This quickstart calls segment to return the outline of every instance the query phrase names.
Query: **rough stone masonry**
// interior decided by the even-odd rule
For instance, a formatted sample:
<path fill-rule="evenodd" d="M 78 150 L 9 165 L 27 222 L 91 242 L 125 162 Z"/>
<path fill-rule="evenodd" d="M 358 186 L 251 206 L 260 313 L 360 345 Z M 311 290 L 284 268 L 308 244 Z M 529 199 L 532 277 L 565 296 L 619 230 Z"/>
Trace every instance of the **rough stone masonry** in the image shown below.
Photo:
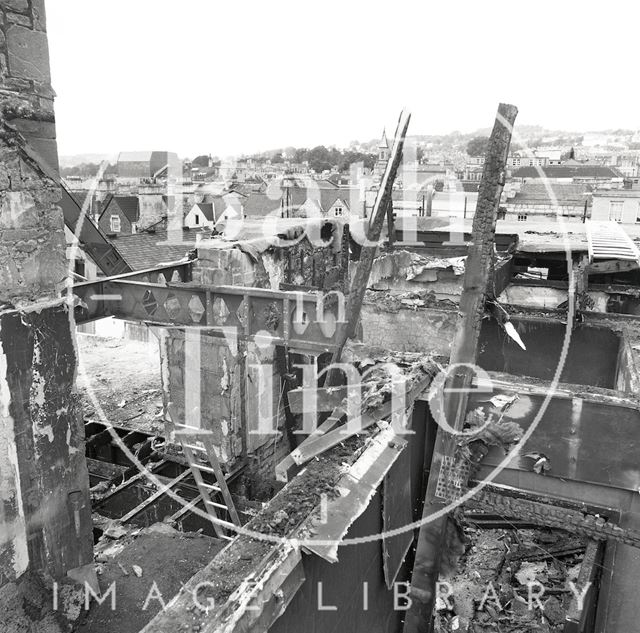
<path fill-rule="evenodd" d="M 28 577 L 39 576 L 45 586 L 70 575 L 78 579 L 91 578 L 93 554 L 88 478 L 84 454 L 84 433 L 74 391 L 77 358 L 73 320 L 61 295 L 67 273 L 63 215 L 58 203 L 60 190 L 20 148 L 25 140 L 50 168 L 58 169 L 53 103 L 54 93 L 50 85 L 48 51 L 43 0 L 3 0 L 0 4 L 0 496 L 0 630 L 14 630 L 17 614 L 8 606 Z"/>

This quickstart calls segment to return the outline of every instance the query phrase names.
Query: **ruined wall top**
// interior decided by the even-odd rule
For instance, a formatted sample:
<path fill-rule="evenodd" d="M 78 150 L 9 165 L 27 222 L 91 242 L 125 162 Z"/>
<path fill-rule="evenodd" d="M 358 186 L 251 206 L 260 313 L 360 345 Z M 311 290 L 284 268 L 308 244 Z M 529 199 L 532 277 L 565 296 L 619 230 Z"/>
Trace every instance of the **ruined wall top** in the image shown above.
<path fill-rule="evenodd" d="M 45 23 L 44 0 L 0 0 L 0 241 L 0 301 L 12 304 L 50 299 L 57 296 L 63 285 L 67 272 L 63 215 L 58 203 L 61 196 L 60 188 L 42 173 L 37 165 L 26 160 L 19 150 L 20 143 L 14 130 L 22 134 L 28 144 L 51 169 L 58 170 L 58 162 L 53 104 L 54 94 L 50 84 L 49 54 Z"/>

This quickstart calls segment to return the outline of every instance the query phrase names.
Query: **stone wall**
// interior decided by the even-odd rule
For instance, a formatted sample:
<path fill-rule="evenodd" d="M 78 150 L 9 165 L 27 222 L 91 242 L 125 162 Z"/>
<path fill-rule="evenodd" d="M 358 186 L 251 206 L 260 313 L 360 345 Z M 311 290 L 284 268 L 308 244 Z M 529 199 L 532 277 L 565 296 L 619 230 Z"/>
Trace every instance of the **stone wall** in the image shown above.
<path fill-rule="evenodd" d="M 424 352 L 432 351 L 440 355 L 449 356 L 457 321 L 457 312 L 450 310 L 427 308 L 402 308 L 396 311 L 387 311 L 371 303 L 365 303 L 362 310 L 361 319 L 363 338 L 363 343 L 370 346 L 397 351 Z"/>
<path fill-rule="evenodd" d="M 58 163 L 43 0 L 4 0 L 0 6 L 0 457 L 1 533 L 0 550 L 0 584 L 6 589 L 27 571 L 38 572 L 52 580 L 68 575 L 94 581 L 91 519 L 87 470 L 84 455 L 84 435 L 74 392 L 76 358 L 74 325 L 61 294 L 67 272 L 63 215 L 57 203 L 62 195 L 55 183 L 46 177 L 41 165 L 57 171 Z M 8 630 L 4 606 L 0 600 L 0 630 Z M 21 133 L 32 150 L 31 154 L 19 151 Z"/>
<path fill-rule="evenodd" d="M 166 186 L 154 185 L 141 185 L 138 190 L 139 205 L 140 213 L 138 224 L 140 230 L 144 229 L 160 221 L 163 217 L 167 215 L 168 209 L 167 205 L 164 199 L 167 193 Z"/>
<path fill-rule="evenodd" d="M 10 128 L 2 128 L 0 134 L 0 300 L 13 301 L 23 298 L 34 299 L 54 296 L 62 286 L 66 271 L 64 227 L 60 210 L 57 204 L 61 193 L 53 183 L 44 179 L 38 169 L 20 157 Z M 58 166 L 53 107 L 53 91 L 50 86 L 48 51 L 43 0 L 6 0 L 0 9 L 0 115 L 14 128 L 24 134 L 33 149 L 54 169 Z"/>
<path fill-rule="evenodd" d="M 171 414 L 173 423 L 184 423 L 201 429 L 209 434 L 217 450 L 217 456 L 222 463 L 230 466 L 243 454 L 243 442 L 241 400 L 242 363 L 237 354 L 237 350 L 232 350 L 225 340 L 205 334 L 200 334 L 199 330 L 169 330 L 161 340 L 162 356 L 167 368 L 166 379 L 163 375 L 163 386 L 167 403 L 172 403 Z"/>
<path fill-rule="evenodd" d="M 275 364 L 275 349 L 271 346 L 262 347 L 254 342 L 239 341 L 232 330 L 224 337 L 196 330 L 166 330 L 162 339 L 163 385 L 166 404 L 171 403 L 178 423 L 184 421 L 210 432 L 220 460 L 229 470 L 240 457 L 250 456 L 250 461 L 263 473 L 274 472 L 276 455 L 275 445 L 287 442 L 283 438 L 284 417 L 280 401 L 281 383 L 280 374 Z M 204 286 L 234 285 L 239 286 L 270 287 L 269 277 L 261 260 L 256 262 L 248 255 L 230 244 L 214 240 L 207 246 L 200 246 L 197 261 L 193 271 L 193 281 Z M 218 314 L 224 314 L 225 307 L 217 306 Z"/>

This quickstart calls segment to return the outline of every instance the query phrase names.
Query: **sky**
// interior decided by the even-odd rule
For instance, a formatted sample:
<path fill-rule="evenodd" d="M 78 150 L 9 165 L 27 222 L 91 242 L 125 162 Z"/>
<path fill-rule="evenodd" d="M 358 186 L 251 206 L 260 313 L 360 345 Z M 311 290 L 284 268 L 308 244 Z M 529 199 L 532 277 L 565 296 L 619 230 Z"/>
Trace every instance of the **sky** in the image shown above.
<path fill-rule="evenodd" d="M 413 114 L 409 134 L 437 134 L 491 127 L 499 101 L 519 106 L 518 122 L 571 131 L 640 127 L 637 79 L 639 3 L 560 0 L 520 3 L 511 1 L 345 0 L 316 3 L 282 0 L 45 0 L 60 154 L 99 153 L 112 154 L 127 150 L 175 150 L 182 158 L 208 152 L 221 157 L 289 146 L 310 147 L 321 144 L 344 147 L 354 140 L 367 141 L 380 135 L 384 126 L 392 132 L 403 106 Z"/>

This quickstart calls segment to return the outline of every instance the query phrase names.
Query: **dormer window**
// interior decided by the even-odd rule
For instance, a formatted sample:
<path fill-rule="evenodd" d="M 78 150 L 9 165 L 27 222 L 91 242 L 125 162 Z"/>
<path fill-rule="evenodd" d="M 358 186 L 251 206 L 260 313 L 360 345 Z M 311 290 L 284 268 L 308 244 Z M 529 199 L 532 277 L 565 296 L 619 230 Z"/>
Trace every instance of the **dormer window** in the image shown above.
<path fill-rule="evenodd" d="M 117 215 L 111 215 L 110 218 L 110 226 L 111 232 L 116 233 L 121 231 L 121 220 L 119 216 Z"/>

